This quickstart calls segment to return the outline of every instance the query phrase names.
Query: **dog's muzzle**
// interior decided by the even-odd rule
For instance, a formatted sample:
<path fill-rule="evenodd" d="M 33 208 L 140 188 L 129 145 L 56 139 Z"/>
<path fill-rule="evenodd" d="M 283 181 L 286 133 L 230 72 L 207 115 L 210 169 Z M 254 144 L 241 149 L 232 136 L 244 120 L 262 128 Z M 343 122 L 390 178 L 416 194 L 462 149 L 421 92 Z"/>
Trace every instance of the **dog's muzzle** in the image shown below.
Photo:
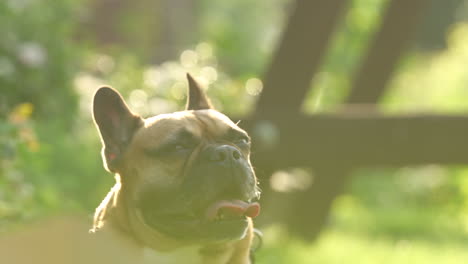
<path fill-rule="evenodd" d="M 183 183 L 172 190 L 164 192 L 152 193 L 145 198 L 142 214 L 147 224 L 163 232 L 178 238 L 191 239 L 214 240 L 237 239 L 244 234 L 248 223 L 247 218 L 254 218 L 258 216 L 260 211 L 260 205 L 256 202 L 259 193 L 256 184 L 256 179 L 250 164 L 238 148 L 228 145 L 211 145 L 201 151 L 184 177 Z"/>

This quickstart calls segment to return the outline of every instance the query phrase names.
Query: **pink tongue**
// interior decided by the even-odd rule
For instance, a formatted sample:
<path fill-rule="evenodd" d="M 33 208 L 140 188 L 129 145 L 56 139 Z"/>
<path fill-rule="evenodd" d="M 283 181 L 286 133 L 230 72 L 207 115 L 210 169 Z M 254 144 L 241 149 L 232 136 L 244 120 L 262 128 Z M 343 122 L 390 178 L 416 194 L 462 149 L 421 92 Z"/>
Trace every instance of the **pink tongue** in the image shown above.
<path fill-rule="evenodd" d="M 222 213 L 234 216 L 238 216 L 240 217 L 245 215 L 249 217 L 254 218 L 258 216 L 260 212 L 260 206 L 257 202 L 251 203 L 247 203 L 243 201 L 237 200 L 232 200 L 228 201 L 226 200 L 222 200 L 215 203 L 208 208 L 205 215 L 208 220 L 214 220 L 218 215 L 218 214 Z"/>

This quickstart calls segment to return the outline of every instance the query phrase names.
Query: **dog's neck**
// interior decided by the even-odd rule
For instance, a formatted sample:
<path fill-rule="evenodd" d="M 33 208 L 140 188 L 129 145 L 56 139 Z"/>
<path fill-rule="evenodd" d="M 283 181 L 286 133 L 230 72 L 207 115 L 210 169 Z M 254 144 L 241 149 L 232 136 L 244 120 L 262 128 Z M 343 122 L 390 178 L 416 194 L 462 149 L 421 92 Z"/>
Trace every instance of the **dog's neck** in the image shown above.
<path fill-rule="evenodd" d="M 123 242 L 131 248 L 131 251 L 135 252 L 136 259 L 139 259 L 133 263 L 144 264 L 177 264 L 181 263 L 200 264 L 237 264 L 238 262 L 231 261 L 233 254 L 236 249 L 227 244 L 211 245 L 193 245 L 181 247 L 170 251 L 159 251 L 146 246 L 133 235 L 131 231 L 122 226 L 122 222 L 116 221 L 117 218 L 110 217 L 100 232 L 110 232 L 120 237 Z M 116 213 L 116 210 L 112 210 L 108 213 Z"/>
<path fill-rule="evenodd" d="M 121 186 L 119 180 L 108 194 L 96 211 L 94 228 L 95 232 L 101 229 L 105 232 L 111 232 L 120 237 L 135 250 L 145 264 L 159 263 L 164 264 L 180 263 L 201 264 L 237 263 L 230 260 L 236 248 L 232 247 L 229 242 L 220 244 L 210 245 L 193 245 L 181 247 L 169 251 L 163 250 L 157 250 L 147 247 L 135 234 L 130 228 L 130 221 L 128 214 L 125 210 L 126 206 L 124 197 L 120 190 Z M 250 233 L 245 239 L 249 239 Z"/>

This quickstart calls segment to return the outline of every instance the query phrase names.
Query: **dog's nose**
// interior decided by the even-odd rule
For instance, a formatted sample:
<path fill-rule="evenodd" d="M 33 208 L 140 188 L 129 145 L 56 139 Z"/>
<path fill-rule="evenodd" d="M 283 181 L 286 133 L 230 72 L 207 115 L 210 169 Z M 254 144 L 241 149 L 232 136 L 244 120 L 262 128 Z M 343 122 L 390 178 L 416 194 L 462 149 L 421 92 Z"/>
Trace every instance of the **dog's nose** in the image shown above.
<path fill-rule="evenodd" d="M 237 161 L 241 158 L 241 154 L 238 149 L 232 146 L 226 145 L 222 145 L 220 146 L 216 146 L 213 150 L 208 157 L 210 161 L 220 163 L 228 163 Z"/>

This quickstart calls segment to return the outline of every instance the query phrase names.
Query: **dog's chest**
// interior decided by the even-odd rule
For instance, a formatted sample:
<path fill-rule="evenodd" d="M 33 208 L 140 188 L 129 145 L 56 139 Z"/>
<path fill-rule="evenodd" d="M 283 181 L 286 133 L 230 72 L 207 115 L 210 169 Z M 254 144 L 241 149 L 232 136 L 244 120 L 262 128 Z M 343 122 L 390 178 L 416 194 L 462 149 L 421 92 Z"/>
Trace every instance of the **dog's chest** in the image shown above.
<path fill-rule="evenodd" d="M 191 264 L 202 264 L 202 257 L 200 253 L 200 246 L 193 246 L 191 247 L 187 247 L 168 252 L 161 253 L 149 248 L 145 248 L 143 253 L 144 255 L 144 264 L 178 264 L 182 263 Z"/>

